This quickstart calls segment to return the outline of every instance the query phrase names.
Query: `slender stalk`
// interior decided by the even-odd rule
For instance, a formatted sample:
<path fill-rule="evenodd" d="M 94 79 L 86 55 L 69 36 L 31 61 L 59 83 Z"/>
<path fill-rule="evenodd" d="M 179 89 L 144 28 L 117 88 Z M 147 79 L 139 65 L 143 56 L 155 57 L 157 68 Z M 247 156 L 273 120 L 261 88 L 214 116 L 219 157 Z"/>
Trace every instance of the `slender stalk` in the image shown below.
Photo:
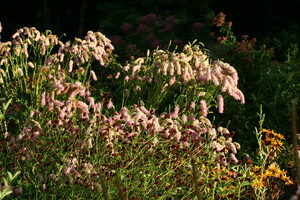
<path fill-rule="evenodd" d="M 118 172 L 117 171 L 115 177 L 116 181 L 116 185 L 118 190 L 119 196 L 121 200 L 126 200 L 126 197 L 124 192 L 122 183 L 119 176 Z"/>
<path fill-rule="evenodd" d="M 102 170 L 101 169 L 99 173 L 100 179 L 100 181 L 104 197 L 104 200 L 109 200 L 110 198 L 109 199 L 108 189 L 106 184 L 104 178 Z"/>
<path fill-rule="evenodd" d="M 296 169 L 297 184 L 298 183 L 299 185 L 300 181 L 300 164 L 298 148 L 297 135 L 297 122 L 296 105 L 296 99 L 292 100 L 292 105 L 291 120 L 292 122 L 291 126 L 292 136 L 292 140 L 295 159 Z"/>
<path fill-rule="evenodd" d="M 192 176 L 195 188 L 195 192 L 198 200 L 201 200 L 202 199 L 201 196 L 200 190 L 199 186 L 197 182 L 198 179 L 196 170 L 195 161 L 194 159 L 191 159 L 192 171 Z"/>

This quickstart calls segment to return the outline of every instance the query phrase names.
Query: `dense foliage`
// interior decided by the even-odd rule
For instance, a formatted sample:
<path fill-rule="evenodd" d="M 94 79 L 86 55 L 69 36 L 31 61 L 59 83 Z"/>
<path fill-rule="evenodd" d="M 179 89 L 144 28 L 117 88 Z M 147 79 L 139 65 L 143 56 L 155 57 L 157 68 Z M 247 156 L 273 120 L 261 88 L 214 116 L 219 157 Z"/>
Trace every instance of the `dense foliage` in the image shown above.
<path fill-rule="evenodd" d="M 166 27 L 173 29 L 178 23 L 173 15 L 162 19 L 153 12 L 139 19 L 138 26 L 145 24 L 137 35 L 131 23 L 125 21 L 122 25 L 127 38 L 120 47 L 100 32 L 89 31 L 83 39 L 76 38 L 72 41 L 63 42 L 50 31 L 42 33 L 35 28 L 20 28 L 12 36 L 10 41 L 0 43 L 0 158 L 0 176 L 3 180 L 0 192 L 0 199 L 6 197 L 14 199 L 47 199 L 51 198 L 66 199 L 177 199 L 203 198 L 208 199 L 276 199 L 294 192 L 296 183 L 295 166 L 290 143 L 286 141 L 289 131 L 289 113 L 290 101 L 300 93 L 298 49 L 296 44 L 288 50 L 286 62 L 274 61 L 273 49 L 255 44 L 256 40 L 244 35 L 239 42 L 231 30 L 232 23 L 225 20 L 225 15 L 221 12 L 212 22 L 220 29 L 213 35 L 219 42 L 223 53 L 206 51 L 203 44 L 196 41 L 187 43 L 162 40 L 172 38 Z M 140 49 L 140 55 L 123 48 L 132 41 L 141 41 L 135 46 Z M 195 33 L 201 32 L 204 27 L 199 22 L 190 27 Z M 141 40 L 152 33 L 160 42 L 152 44 L 153 40 Z M 215 55 L 225 55 L 221 60 Z"/>

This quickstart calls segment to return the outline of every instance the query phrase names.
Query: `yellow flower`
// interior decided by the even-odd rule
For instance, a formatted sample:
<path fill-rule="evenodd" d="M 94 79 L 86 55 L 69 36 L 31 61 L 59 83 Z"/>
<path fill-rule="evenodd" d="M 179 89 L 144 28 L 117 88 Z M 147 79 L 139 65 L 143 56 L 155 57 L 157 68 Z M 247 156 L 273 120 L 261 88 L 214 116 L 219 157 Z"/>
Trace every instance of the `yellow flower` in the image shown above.
<path fill-rule="evenodd" d="M 282 140 L 285 140 L 285 137 L 281 134 L 277 133 L 273 130 L 267 129 L 262 129 L 262 131 L 268 134 L 276 137 Z"/>
<path fill-rule="evenodd" d="M 260 167 L 258 166 L 254 166 L 254 167 L 253 171 L 256 172 L 260 171 Z"/>
<path fill-rule="evenodd" d="M 281 170 L 279 169 L 276 173 L 276 177 L 280 178 L 284 180 L 284 179 L 289 178 L 285 175 L 288 173 L 283 170 Z"/>
<path fill-rule="evenodd" d="M 271 147 L 275 150 L 278 150 L 279 152 L 284 149 L 283 144 L 281 141 L 275 141 L 271 143 Z"/>
<path fill-rule="evenodd" d="M 285 185 L 291 185 L 295 183 L 291 180 L 289 179 L 285 181 Z"/>
<path fill-rule="evenodd" d="M 270 131 L 267 129 L 262 129 L 263 132 L 268 133 Z"/>
<path fill-rule="evenodd" d="M 264 140 L 267 142 L 269 142 L 269 144 L 271 147 L 272 148 L 275 150 L 282 151 L 280 150 L 284 149 L 284 145 L 282 141 L 278 139 L 272 137 L 268 137 Z"/>
<path fill-rule="evenodd" d="M 263 177 L 265 177 L 267 178 L 273 176 L 273 173 L 269 170 L 268 169 L 264 172 Z"/>
<path fill-rule="evenodd" d="M 270 142 L 271 142 L 271 143 L 275 141 L 276 139 L 272 137 L 266 137 L 265 141 Z"/>
<path fill-rule="evenodd" d="M 282 140 L 285 140 L 285 137 L 281 134 L 273 132 L 275 133 L 272 134 Z"/>
<path fill-rule="evenodd" d="M 270 165 L 269 165 L 268 169 L 275 172 L 279 170 L 278 169 L 280 170 L 278 166 L 274 163 Z"/>
<path fill-rule="evenodd" d="M 264 181 L 261 179 L 254 179 L 252 183 L 252 187 L 258 189 L 262 189 L 265 185 Z"/>
<path fill-rule="evenodd" d="M 254 174 L 254 172 L 250 171 L 249 174 L 249 175 L 251 178 Z"/>

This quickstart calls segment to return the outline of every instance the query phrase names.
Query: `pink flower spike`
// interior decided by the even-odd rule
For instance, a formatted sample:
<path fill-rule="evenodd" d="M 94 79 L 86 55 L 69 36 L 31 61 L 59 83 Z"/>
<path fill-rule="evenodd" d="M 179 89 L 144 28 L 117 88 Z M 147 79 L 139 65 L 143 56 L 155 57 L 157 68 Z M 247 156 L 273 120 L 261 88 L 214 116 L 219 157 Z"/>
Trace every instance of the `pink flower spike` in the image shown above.
<path fill-rule="evenodd" d="M 71 60 L 69 62 L 69 68 L 68 72 L 72 72 L 73 68 L 73 64 L 74 62 L 75 61 Z"/>
<path fill-rule="evenodd" d="M 221 90 L 222 92 L 226 92 L 230 87 L 230 85 L 228 79 L 225 78 L 223 82 L 223 84 Z"/>
<path fill-rule="evenodd" d="M 121 116 L 127 116 L 128 114 L 128 109 L 125 107 L 121 108 L 121 109 L 119 113 Z"/>
<path fill-rule="evenodd" d="M 235 145 L 231 142 L 230 141 L 226 141 L 225 144 L 227 149 L 231 150 L 232 152 L 232 153 L 236 154 L 237 152 Z"/>
<path fill-rule="evenodd" d="M 108 110 L 109 109 L 111 108 L 115 106 L 113 104 L 111 100 L 112 99 L 110 99 L 106 106 Z"/>
<path fill-rule="evenodd" d="M 0 21 L 0 34 L 2 31 L 2 25 Z"/>
<path fill-rule="evenodd" d="M 28 66 L 32 68 L 34 68 L 34 64 L 32 62 L 28 62 Z"/>
<path fill-rule="evenodd" d="M 115 75 L 115 79 L 118 79 L 120 76 L 120 72 L 117 72 L 116 77 Z"/>
<path fill-rule="evenodd" d="M 69 98 L 69 99 L 73 99 L 79 92 L 78 90 L 73 90 L 70 95 Z"/>
<path fill-rule="evenodd" d="M 211 79 L 214 85 L 219 86 L 220 84 L 220 83 L 217 76 L 215 74 L 211 74 Z"/>
<path fill-rule="evenodd" d="M 217 97 L 218 105 L 218 109 L 219 113 L 223 113 L 224 111 L 224 100 L 222 96 L 223 95 L 218 95 Z"/>
<path fill-rule="evenodd" d="M 46 104 L 46 94 L 44 91 L 41 96 L 41 105 L 43 108 Z"/>
<path fill-rule="evenodd" d="M 49 112 L 53 110 L 54 106 L 54 103 L 53 102 L 49 102 L 48 109 Z"/>
<path fill-rule="evenodd" d="M 201 108 L 200 108 L 203 115 L 204 116 L 206 117 L 208 114 L 208 110 L 207 105 L 205 101 L 206 100 L 201 100 L 200 102 Z"/>
<path fill-rule="evenodd" d="M 18 68 L 19 75 L 22 77 L 24 74 L 23 75 L 23 70 L 20 68 Z"/>
<path fill-rule="evenodd" d="M 65 104 L 64 103 L 58 100 L 54 100 L 54 104 L 59 107 L 61 107 Z"/>
<path fill-rule="evenodd" d="M 175 119 L 179 118 L 178 117 L 179 111 L 180 110 L 179 106 L 176 105 L 174 111 L 170 113 L 171 117 Z"/>
<path fill-rule="evenodd" d="M 124 81 L 127 82 L 129 81 L 129 76 L 125 76 Z"/>
<path fill-rule="evenodd" d="M 141 106 L 140 109 L 144 114 L 149 115 L 151 113 L 143 106 Z"/>
<path fill-rule="evenodd" d="M 239 163 L 238 162 L 238 160 L 235 155 L 231 153 L 230 156 L 231 161 L 235 164 Z"/>
<path fill-rule="evenodd" d="M 153 147 L 154 147 L 158 144 L 158 140 L 157 137 L 155 137 L 152 142 Z"/>
<path fill-rule="evenodd" d="M 244 104 L 245 104 L 245 99 L 244 95 L 241 90 L 238 89 L 237 92 L 238 96 L 239 95 L 241 103 Z"/>
<path fill-rule="evenodd" d="M 192 101 L 190 105 L 190 108 L 195 108 L 196 105 L 194 101 Z"/>
<path fill-rule="evenodd" d="M 174 76 L 170 79 L 169 83 L 170 87 L 172 84 L 173 86 L 176 81 L 176 76 Z"/>
<path fill-rule="evenodd" d="M 94 108 L 95 104 L 95 101 L 93 97 L 89 97 L 87 98 L 89 103 L 89 104 L 91 108 Z"/>
<path fill-rule="evenodd" d="M 90 73 L 94 81 L 97 81 L 97 77 L 94 71 L 92 70 L 91 69 Z"/>
<path fill-rule="evenodd" d="M 188 119 L 186 115 L 184 113 L 182 116 L 182 122 L 185 123 L 186 123 Z"/>

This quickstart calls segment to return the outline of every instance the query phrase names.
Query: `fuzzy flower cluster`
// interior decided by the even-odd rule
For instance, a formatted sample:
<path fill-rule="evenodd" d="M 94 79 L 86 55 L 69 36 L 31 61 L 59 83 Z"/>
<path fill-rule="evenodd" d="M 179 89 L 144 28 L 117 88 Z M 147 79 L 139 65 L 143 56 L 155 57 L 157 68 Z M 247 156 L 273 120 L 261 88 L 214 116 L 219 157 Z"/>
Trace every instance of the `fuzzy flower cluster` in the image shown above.
<path fill-rule="evenodd" d="M 105 64 L 105 59 L 108 55 L 107 53 L 108 49 L 113 50 L 114 48 L 111 43 L 111 41 L 102 34 L 99 32 L 88 31 L 87 34 L 83 40 L 79 39 L 80 38 L 75 38 L 74 44 L 71 44 L 69 40 L 66 44 L 60 43 L 60 47 L 57 55 L 61 64 L 64 60 L 65 53 L 66 54 L 70 54 L 72 59 L 71 58 L 68 62 L 69 68 L 68 72 L 72 72 L 74 62 L 78 67 L 81 63 L 82 64 L 86 63 L 90 61 L 92 56 L 95 60 L 97 60 L 103 67 Z"/>
<path fill-rule="evenodd" d="M 30 57 L 29 47 L 32 46 L 34 50 L 38 50 L 38 53 L 45 57 L 44 63 L 39 63 L 40 64 L 48 66 L 52 65 L 56 65 L 59 71 L 67 62 L 68 72 L 72 72 L 74 64 L 80 66 L 83 64 L 88 63 L 94 59 L 99 61 L 100 65 L 105 66 L 108 55 L 109 57 L 109 52 L 113 50 L 114 48 L 111 43 L 111 41 L 99 32 L 88 31 L 87 34 L 83 40 L 76 38 L 73 44 L 69 41 L 64 43 L 58 40 L 58 36 L 49 33 L 48 31 L 45 36 L 45 34 L 39 32 L 36 28 L 33 27 L 29 28 L 25 27 L 17 30 L 17 32 L 12 35 L 12 41 L 4 42 L 0 42 L 0 54 L 1 58 L 0 62 L 0 66 L 8 62 L 9 55 L 18 57 L 23 55 L 27 58 L 29 67 L 33 68 L 41 61 L 37 60 L 34 60 L 34 57 Z M 51 55 L 51 51 L 55 45 L 59 46 L 57 53 Z M 94 81 L 96 76 L 93 76 Z M 34 53 L 36 57 L 36 52 L 34 52 Z M 83 71 L 82 69 L 79 70 Z"/>
<path fill-rule="evenodd" d="M 218 127 L 218 129 L 217 130 L 211 127 L 210 126 L 209 133 L 210 135 L 213 140 L 211 144 L 210 144 L 214 151 L 214 154 L 217 155 L 216 162 L 217 160 L 217 165 L 226 166 L 227 166 L 229 162 L 233 164 L 238 164 L 239 162 L 235 155 L 240 148 L 241 147 L 239 143 L 235 142 L 234 142 L 228 129 L 223 127 Z M 226 157 L 227 154 L 229 154 L 229 158 Z"/>
<path fill-rule="evenodd" d="M 6 137 L 8 138 L 10 148 L 15 152 L 19 152 L 19 154 L 16 159 L 19 161 L 22 161 L 31 160 L 34 155 L 32 153 L 31 149 L 27 147 L 25 143 L 32 142 L 36 143 L 39 139 L 39 137 L 46 135 L 45 134 L 39 122 L 34 120 L 33 117 L 34 114 L 30 114 L 33 116 L 30 116 L 30 121 L 24 125 L 23 129 L 21 130 L 19 134 L 15 135 L 14 135 L 9 132 L 6 133 Z M 35 115 L 39 115 L 42 114 L 37 111 L 36 111 Z"/>
<path fill-rule="evenodd" d="M 236 69 L 227 63 L 220 61 L 215 61 L 211 63 L 207 54 L 203 53 L 198 45 L 189 44 L 185 46 L 183 52 L 179 53 L 160 50 L 155 50 L 151 61 L 149 64 L 149 55 L 145 58 L 141 57 L 132 62 L 127 64 L 123 69 L 127 75 L 124 80 L 127 82 L 132 80 L 139 81 L 145 81 L 149 83 L 163 84 L 162 91 L 163 92 L 176 85 L 191 85 L 194 87 L 209 86 L 211 85 L 218 89 L 219 93 L 217 97 L 219 112 L 223 114 L 224 108 L 224 100 L 221 93 L 226 93 L 233 97 L 234 99 L 240 101 L 243 105 L 245 102 L 245 98 L 242 92 L 238 87 L 238 80 L 239 78 Z M 204 97 L 202 97 L 201 105 L 203 116 L 206 116 L 208 112 Z M 200 96 L 205 96 L 205 92 L 204 94 Z"/>
<path fill-rule="evenodd" d="M 65 161 L 64 162 L 67 167 L 65 168 L 64 175 L 66 175 L 71 183 L 74 183 L 74 178 L 72 177 L 76 177 L 77 181 L 82 183 L 85 181 L 87 181 L 85 175 L 86 176 L 90 179 L 92 173 L 95 177 L 97 174 L 92 164 L 87 161 L 83 160 L 80 160 L 80 164 L 79 161 L 76 157 L 74 157 L 72 158 L 65 159 Z M 92 185 L 90 186 L 93 190 L 94 188 L 95 182 L 91 182 Z"/>
<path fill-rule="evenodd" d="M 90 109 L 92 109 L 94 113 L 100 113 L 103 105 L 99 102 L 95 102 L 94 98 L 90 96 L 90 92 L 81 82 L 77 81 L 72 83 L 66 81 L 64 73 L 60 72 L 56 72 L 52 69 L 53 73 L 49 72 L 48 79 L 52 87 L 48 91 L 44 91 L 41 96 L 41 100 L 40 105 L 43 107 L 47 106 L 49 112 L 58 111 L 59 121 L 65 121 L 67 123 L 73 116 L 76 112 L 76 116 L 81 120 L 90 121 L 90 115 L 91 117 Z M 77 100 L 81 98 L 83 100 Z M 62 122 L 59 124 L 63 125 Z"/>
<path fill-rule="evenodd" d="M 0 54 L 2 58 L 0 64 L 1 65 L 8 62 L 8 59 L 9 55 L 18 57 L 24 55 L 28 59 L 30 55 L 29 54 L 29 47 L 31 46 L 38 50 L 41 55 L 46 55 L 46 54 L 49 50 L 51 48 L 59 43 L 58 37 L 56 35 L 48 34 L 45 35 L 41 33 L 35 28 L 33 27 L 29 28 L 25 27 L 17 30 L 12 36 L 12 41 L 4 42 L 0 42 Z"/>
<path fill-rule="evenodd" d="M 191 146 L 202 146 L 208 142 L 209 151 L 213 150 L 215 159 L 218 166 L 227 166 L 228 161 L 229 162 L 237 165 L 238 161 L 235 155 L 240 147 L 238 143 L 232 141 L 228 129 L 220 127 L 216 130 L 208 119 L 204 117 L 197 119 L 192 115 L 187 116 L 184 114 L 180 116 L 178 106 L 175 107 L 174 111 L 157 116 L 154 109 L 147 110 L 144 106 L 135 105 L 131 111 L 126 108 L 122 108 L 119 113 L 117 113 L 111 117 L 101 116 L 103 120 L 94 125 L 95 129 L 90 133 L 93 135 L 100 134 L 106 143 L 107 148 L 110 150 L 112 156 L 120 154 L 122 150 L 118 151 L 118 145 L 116 144 L 123 143 L 130 144 L 137 140 L 138 140 L 148 146 L 148 150 L 151 151 L 161 142 L 165 143 L 167 141 L 173 144 L 175 149 L 181 149 L 188 148 Z"/>

